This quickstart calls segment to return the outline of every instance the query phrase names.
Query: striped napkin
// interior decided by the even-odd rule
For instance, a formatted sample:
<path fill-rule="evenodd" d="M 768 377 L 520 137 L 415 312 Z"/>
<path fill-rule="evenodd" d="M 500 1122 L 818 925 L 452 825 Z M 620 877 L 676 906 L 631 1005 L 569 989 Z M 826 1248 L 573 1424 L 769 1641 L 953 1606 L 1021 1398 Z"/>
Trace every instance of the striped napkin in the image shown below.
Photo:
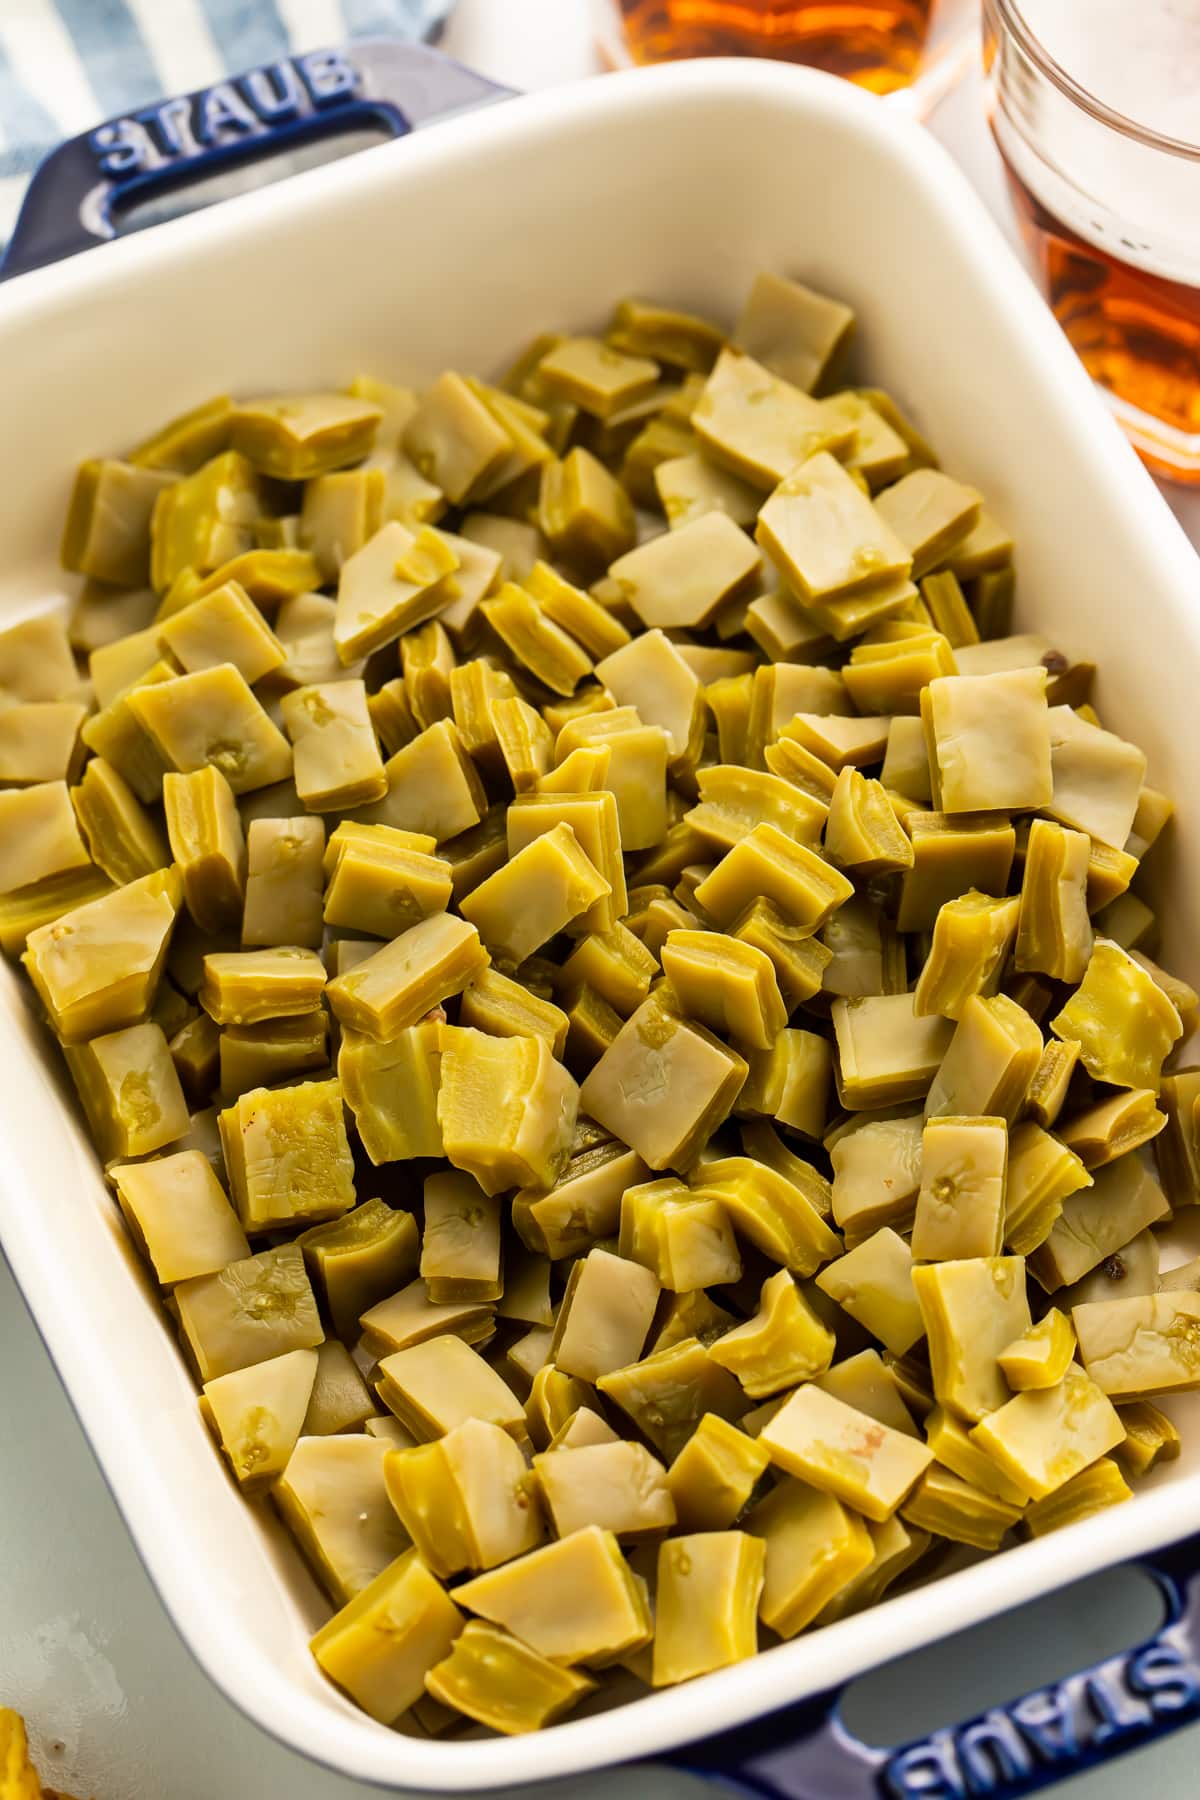
<path fill-rule="evenodd" d="M 0 249 L 9 236 L 30 174 L 49 149 L 103 121 L 176 93 L 187 92 L 290 53 L 337 45 L 359 36 L 388 36 L 411 40 L 432 36 L 452 8 L 453 0 L 0 0 Z"/>

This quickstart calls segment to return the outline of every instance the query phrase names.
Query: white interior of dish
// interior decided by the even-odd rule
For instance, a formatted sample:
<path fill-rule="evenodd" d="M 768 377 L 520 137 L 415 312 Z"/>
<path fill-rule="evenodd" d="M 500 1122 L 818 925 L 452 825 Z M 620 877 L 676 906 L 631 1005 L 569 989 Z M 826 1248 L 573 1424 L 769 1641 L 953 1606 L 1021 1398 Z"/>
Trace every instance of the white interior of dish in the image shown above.
<path fill-rule="evenodd" d="M 978 485 L 1019 542 L 1019 627 L 1041 629 L 1101 666 L 1095 697 L 1105 720 L 1146 747 L 1152 780 L 1175 797 L 1178 825 L 1154 858 L 1163 905 L 1163 961 L 1197 982 L 1192 900 L 1200 873 L 1200 798 L 1192 778 L 1193 717 L 1200 674 L 1200 588 L 1194 556 L 973 195 L 934 143 L 847 86 L 779 65 L 708 64 L 621 76 L 503 105 L 45 271 L 0 290 L 1 516 L 0 616 L 7 622 L 63 599 L 55 551 L 74 464 L 85 455 L 122 449 L 168 416 L 213 394 L 339 385 L 361 370 L 415 384 L 446 366 L 494 370 L 538 328 L 598 326 L 614 298 L 631 291 L 730 318 L 758 268 L 794 273 L 852 302 L 860 315 L 860 373 L 887 386 L 934 441 L 948 470 Z M 662 1749 L 827 1687 L 872 1664 L 1094 1569 L 1187 1533 L 1200 1512 L 1200 1401 L 1171 1407 L 1185 1433 L 1185 1455 L 1144 1488 L 1135 1504 L 991 1560 L 697 1684 L 632 1701 L 616 1734 L 603 1718 L 580 1717 L 536 1738 L 484 1743 L 408 1740 L 371 1723 L 318 1676 L 305 1639 L 327 1610 L 266 1505 L 250 1509 L 234 1491 L 197 1415 L 194 1390 L 127 1241 L 49 1050 L 11 968 L 0 969 L 0 1236 L 157 1588 L 201 1664 L 251 1716 L 290 1744 L 355 1776 L 392 1786 L 467 1789 L 556 1775 Z"/>

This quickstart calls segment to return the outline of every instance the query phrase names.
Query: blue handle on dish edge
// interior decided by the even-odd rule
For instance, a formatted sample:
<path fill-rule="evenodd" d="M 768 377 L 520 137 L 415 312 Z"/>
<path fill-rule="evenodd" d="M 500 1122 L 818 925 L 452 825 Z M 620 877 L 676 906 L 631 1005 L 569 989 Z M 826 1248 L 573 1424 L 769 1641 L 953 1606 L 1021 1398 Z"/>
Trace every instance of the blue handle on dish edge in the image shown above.
<path fill-rule="evenodd" d="M 826 1692 L 790 1709 L 674 1751 L 662 1760 L 760 1800 L 1015 1800 L 1152 1741 L 1200 1717 L 1200 1536 L 1138 1560 L 1166 1597 L 1167 1615 L 1159 1630 L 1141 1645 L 974 1718 L 896 1748 L 871 1747 L 850 1735 L 840 1716 L 841 1690 Z"/>
<path fill-rule="evenodd" d="M 507 97 L 511 92 L 421 44 L 369 38 L 344 49 L 323 49 L 288 57 L 182 96 L 173 97 L 98 126 L 56 148 L 38 166 L 28 188 L 0 270 L 2 280 L 86 250 L 117 235 L 114 211 L 168 188 L 179 188 L 267 156 L 366 127 L 399 136 L 455 113 Z"/>

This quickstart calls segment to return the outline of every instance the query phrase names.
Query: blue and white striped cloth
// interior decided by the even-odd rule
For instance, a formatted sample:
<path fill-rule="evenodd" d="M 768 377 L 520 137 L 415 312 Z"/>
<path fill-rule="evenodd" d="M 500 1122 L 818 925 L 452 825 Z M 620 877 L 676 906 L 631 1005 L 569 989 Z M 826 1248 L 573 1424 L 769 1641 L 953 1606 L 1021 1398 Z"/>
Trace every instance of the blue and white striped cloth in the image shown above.
<path fill-rule="evenodd" d="M 98 123 L 176 93 L 187 92 L 293 52 L 341 44 L 354 37 L 388 35 L 411 40 L 429 36 L 450 10 L 454 0 L 0 0 L 0 249 L 9 236 L 30 174 L 48 149 Z"/>

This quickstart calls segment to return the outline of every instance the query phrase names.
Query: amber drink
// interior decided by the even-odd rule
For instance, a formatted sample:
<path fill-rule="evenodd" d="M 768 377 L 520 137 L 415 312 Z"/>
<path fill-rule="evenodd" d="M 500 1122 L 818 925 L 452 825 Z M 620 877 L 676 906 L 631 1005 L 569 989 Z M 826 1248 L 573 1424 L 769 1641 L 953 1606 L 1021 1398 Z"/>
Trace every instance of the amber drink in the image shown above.
<path fill-rule="evenodd" d="M 628 46 L 635 61 L 646 63 L 680 58 L 731 55 L 752 55 L 803 62 L 857 82 L 882 95 L 907 86 L 915 79 L 928 31 L 933 0 L 620 0 Z"/>
<path fill-rule="evenodd" d="M 1200 35 L 1200 5 L 1169 0 L 984 0 L 984 47 L 992 128 L 1003 159 L 1027 254 L 1059 323 L 1134 445 L 1157 474 L 1200 485 Z"/>

